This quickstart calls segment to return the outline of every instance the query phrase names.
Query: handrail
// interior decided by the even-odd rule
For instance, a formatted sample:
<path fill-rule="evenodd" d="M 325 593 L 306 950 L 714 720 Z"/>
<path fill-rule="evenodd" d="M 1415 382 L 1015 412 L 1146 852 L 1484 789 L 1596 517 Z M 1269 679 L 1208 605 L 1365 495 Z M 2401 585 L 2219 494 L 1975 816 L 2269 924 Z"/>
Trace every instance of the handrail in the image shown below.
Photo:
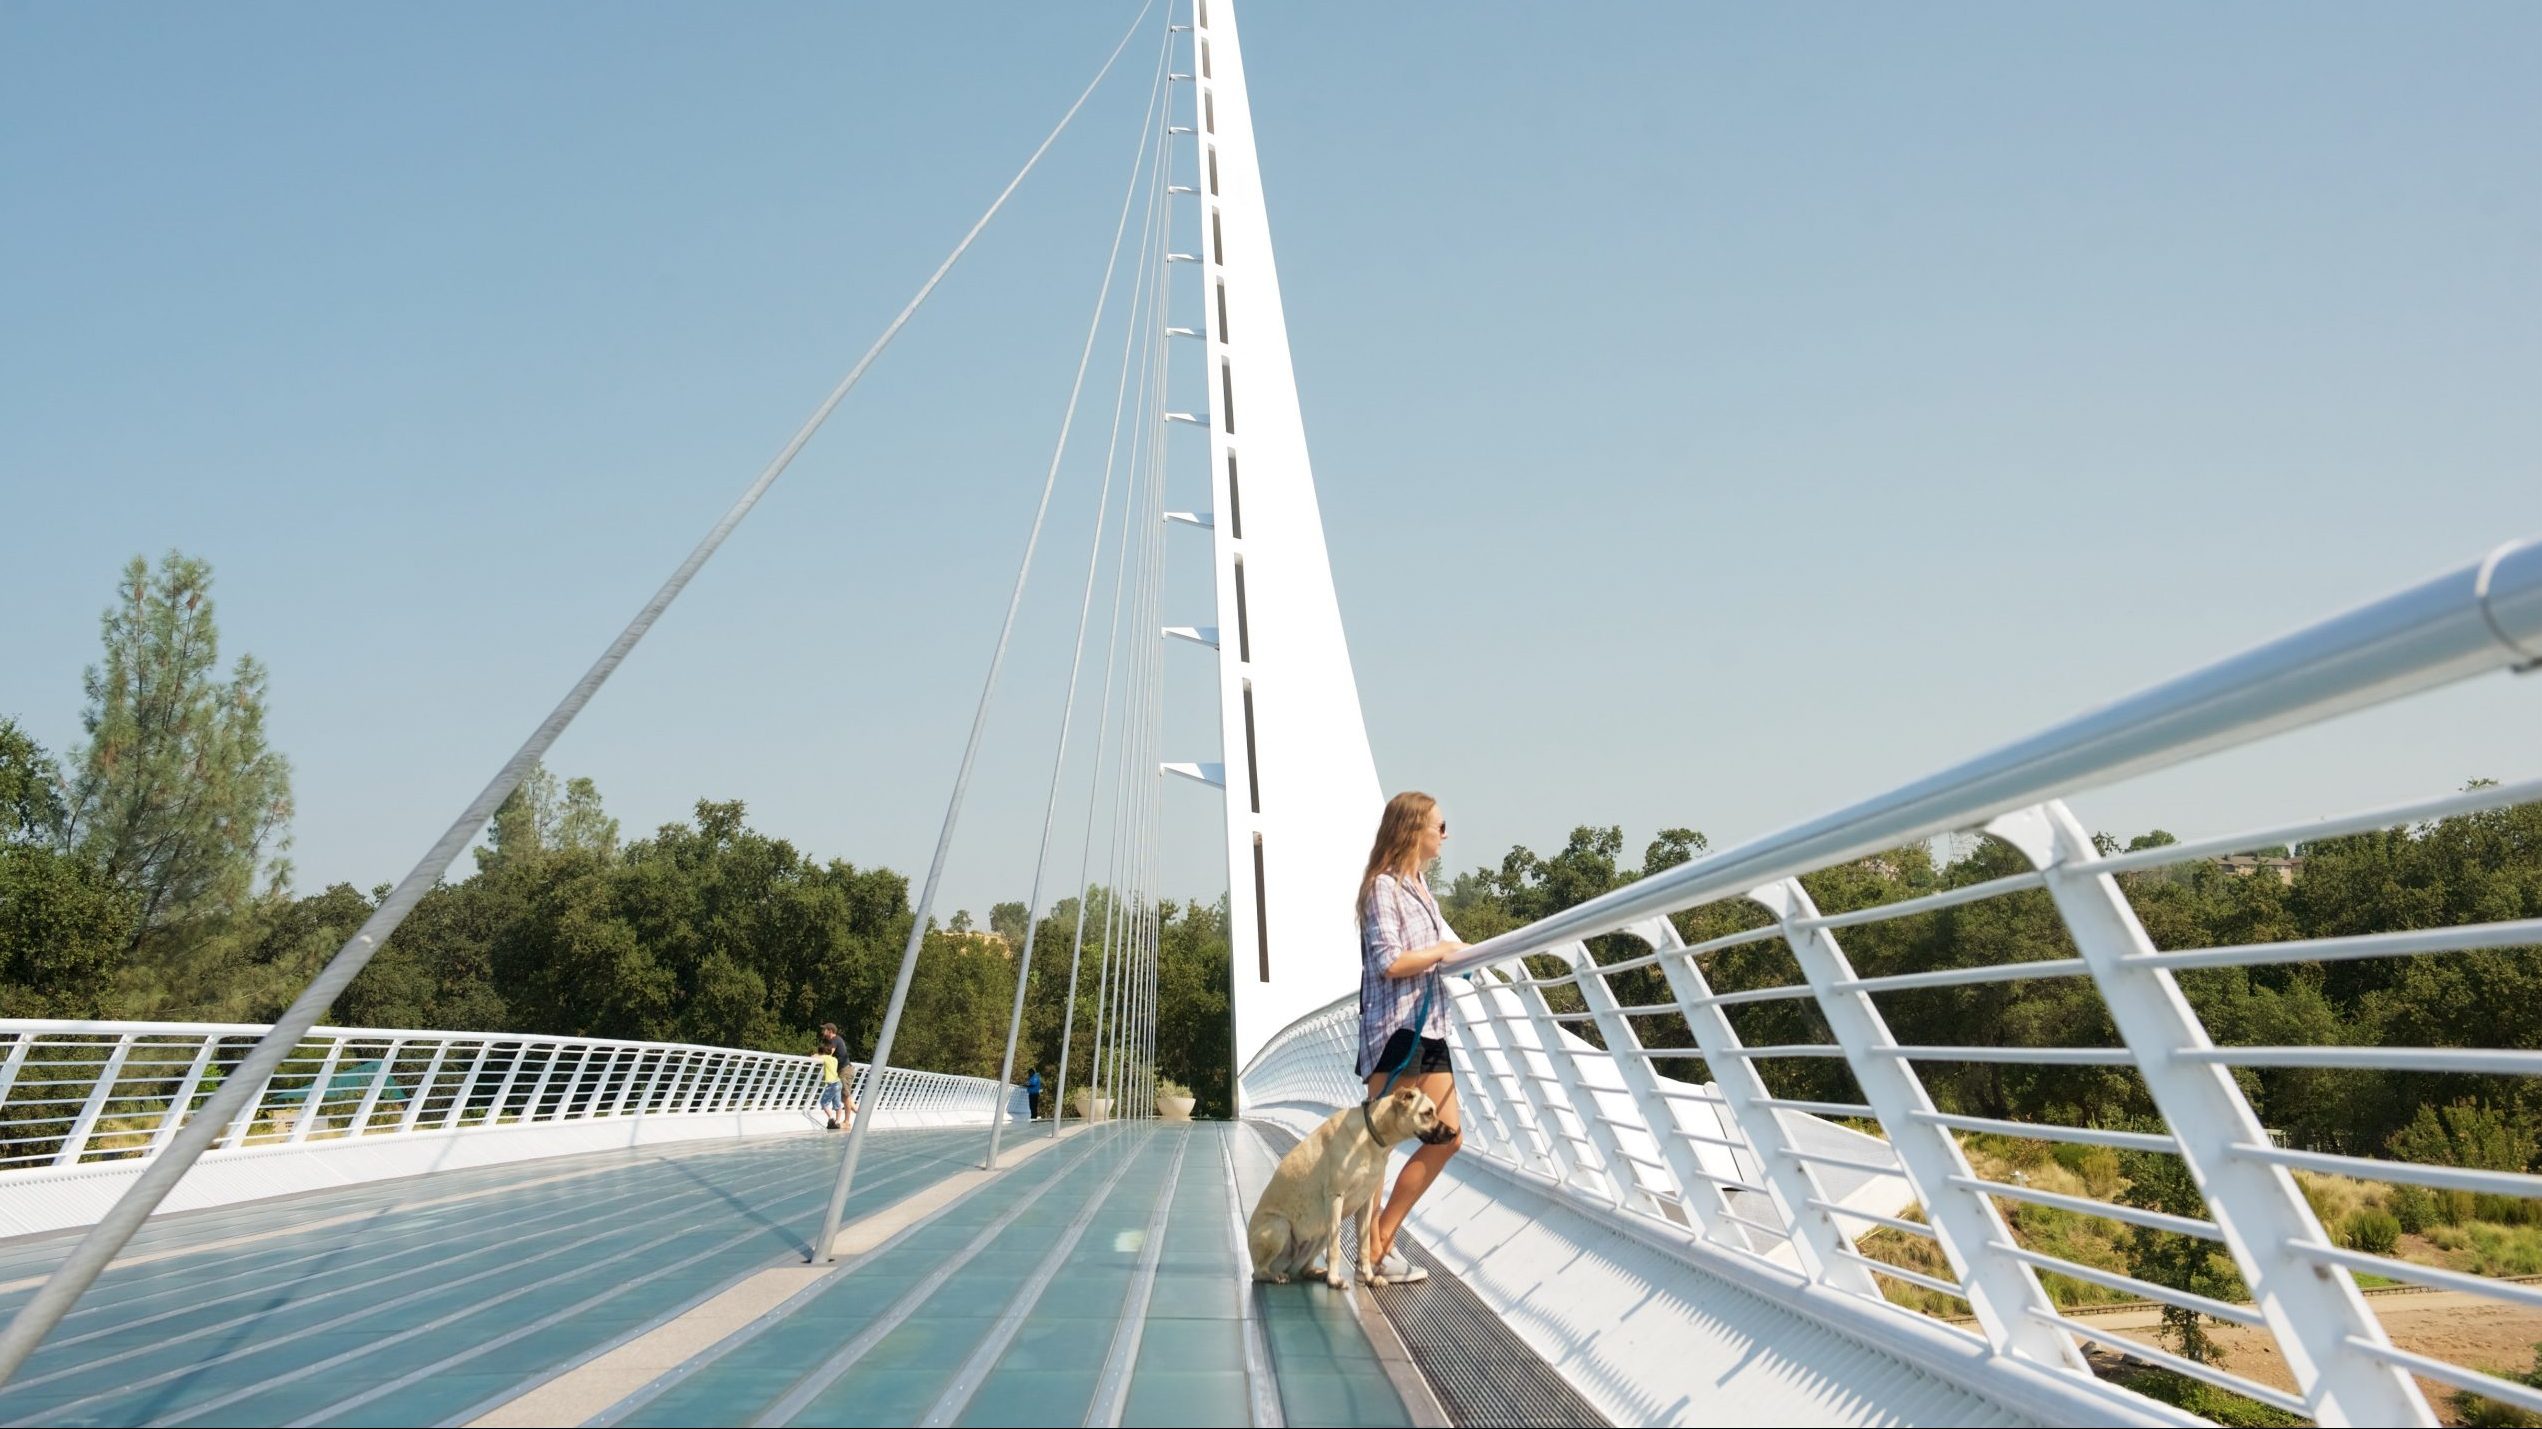
<path fill-rule="evenodd" d="M 1678 1239 L 1700 1264 L 1803 1278 L 1861 1324 L 1923 1318 L 1891 1296 L 1968 1310 L 1996 1365 L 2019 1365 L 2082 1394 L 2108 1396 L 2110 1418 L 2145 1417 L 2152 1407 L 2094 1379 L 2076 1342 L 2128 1343 L 2067 1319 L 2040 1272 L 2064 1270 L 2104 1288 L 2147 1283 L 2104 1267 L 2070 1266 L 2018 1241 L 2005 1207 L 2033 1204 L 2217 1241 L 2252 1296 L 2228 1317 L 2256 1321 L 2300 1382 L 2295 1397 L 2145 1342 L 2140 1358 L 2327 1423 L 2435 1423 L 2412 1374 L 2442 1363 L 2393 1346 L 2350 1273 L 2389 1259 L 2338 1252 L 2292 1175 L 2338 1174 L 2453 1194 L 2542 1198 L 2542 1176 L 2276 1147 L 2232 1075 L 2235 1067 L 2376 1069 L 2542 1078 L 2542 1055 L 2520 1047 L 2216 1046 L 2172 971 L 2371 958 L 2439 957 L 2542 943 L 2542 920 L 2523 919 L 2168 951 L 2154 947 L 2122 883 L 2241 849 L 2399 828 L 2536 801 L 2539 779 L 2121 854 L 2102 854 L 2061 796 L 2495 669 L 2542 669 L 2542 540 L 2526 539 L 2382 599 L 2127 697 L 1875 797 L 1648 877 L 1477 944 L 1442 964 L 1467 1151 L 1654 1240 Z M 2106 1064 L 2141 1080 L 2164 1134 L 1943 1114 L 1923 1082 L 1922 1063 Z M 1920 990 L 2044 978 L 2088 982 L 2116 1032 L 2115 1046 L 2004 1046 L 1976 1026 L 1940 1045 L 1900 1045 L 1877 999 Z M 1839 940 L 1856 929 L 1994 900 L 2046 898 L 2076 956 L 1856 974 Z M 2201 1218 L 1977 1172 L 1966 1137 L 2021 1136 L 2181 1157 L 2204 1198 Z M 1981 827 L 2028 861 L 2020 874 L 1827 916 L 1801 877 L 1940 834 Z M 1249 1109 L 1334 1107 L 1357 1101 L 1355 997 L 1344 997 L 1302 1018 L 1264 1044 L 1239 1079 Z M 1772 940 L 1789 952 L 1798 979 L 1716 994 L 1705 971 L 1724 947 Z M 1948 1278 L 1868 1254 L 1857 1236 L 1902 1228 L 1907 1205 L 1920 1205 Z M 1667 915 L 1736 898 L 1761 905 L 1770 923 L 1688 947 Z M 1825 1030 L 1742 1040 L 1732 1010 L 1804 1002 Z M 1840 1059 L 1859 1101 L 1776 1094 L 1775 1081 Z M 2523 1306 L 2536 1294 L 2499 1278 L 2423 1268 L 2393 1272 Z M 2442 1380 L 2522 1406 L 2534 1392 L 2470 1367 L 2446 1366 Z M 1602 964 L 1586 942 L 1620 933 L 1646 945 Z M 1821 1119 L 1821 1112 L 1877 1123 L 1876 1137 Z M 1678 1079 L 1698 1060 L 1715 1080 L 1699 1090 Z M 2077 1026 L 2076 1041 L 2114 1040 Z"/>
<path fill-rule="evenodd" d="M 2542 658 L 2542 537 L 2528 537 L 2412 587 L 2137 693 L 1873 798 L 1673 868 L 1480 943 L 1440 965 L 1454 973 L 1517 957 L 1547 946 L 1613 933 L 1633 922 L 1986 821 L 2060 793 L 2149 771 L 2268 734 L 2497 669 L 2531 669 Z"/>
<path fill-rule="evenodd" d="M 809 1056 L 704 1045 L 514 1032 L 312 1027 L 221 1135 L 212 1156 L 268 1148 L 321 1148 L 358 1137 L 467 1134 L 529 1126 L 810 1111 L 820 1088 L 817 1061 Z M 65 1169 L 108 1163 L 129 1167 L 152 1161 L 269 1029 L 257 1024 L 0 1018 L 0 1189 Z M 851 1092 L 867 1114 L 889 1120 L 989 1122 L 1008 1098 L 988 1079 L 893 1067 L 877 1092 L 865 1067 Z"/>

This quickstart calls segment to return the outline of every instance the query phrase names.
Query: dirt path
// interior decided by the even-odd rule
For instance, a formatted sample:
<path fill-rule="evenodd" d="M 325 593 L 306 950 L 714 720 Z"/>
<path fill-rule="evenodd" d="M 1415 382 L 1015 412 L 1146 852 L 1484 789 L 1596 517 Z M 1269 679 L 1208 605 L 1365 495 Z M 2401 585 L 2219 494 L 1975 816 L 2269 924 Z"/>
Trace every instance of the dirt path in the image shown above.
<path fill-rule="evenodd" d="M 2369 1303 L 2393 1343 L 2403 1349 L 2472 1368 L 2521 1372 L 2532 1365 L 2537 1342 L 2542 1342 L 2542 1309 L 2500 1304 L 2484 1297 L 2458 1292 L 2433 1292 L 2373 1298 Z M 2271 1338 L 2263 1330 L 2216 1324 L 2208 1331 L 2224 1354 L 2223 1369 L 2292 1392 L 2294 1381 Z M 2157 1310 L 2131 1310 L 2083 1318 L 2083 1324 L 2152 1342 L 2161 1319 Z M 2458 1422 L 2452 1410 L 2453 1387 L 2421 1379 L 2420 1387 L 2447 1423 Z"/>

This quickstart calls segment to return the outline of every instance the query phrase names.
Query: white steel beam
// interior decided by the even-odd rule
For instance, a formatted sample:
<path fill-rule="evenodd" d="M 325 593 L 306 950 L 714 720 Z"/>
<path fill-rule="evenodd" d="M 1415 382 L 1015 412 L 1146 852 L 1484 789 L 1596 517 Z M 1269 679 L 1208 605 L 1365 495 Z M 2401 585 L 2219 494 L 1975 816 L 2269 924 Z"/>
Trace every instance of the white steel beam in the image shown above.
<path fill-rule="evenodd" d="M 1737 1054 L 1743 1045 L 1692 956 L 1662 956 L 1658 964 L 1721 1095 L 1725 1108 L 1756 1156 L 1761 1182 L 1783 1225 L 1791 1229 L 1803 1273 L 1836 1289 L 1880 1300 L 1881 1292 L 1871 1273 L 1848 1255 L 1853 1245 L 1829 1212 L 1814 1203 L 1828 1200 L 1805 1166 L 1791 1155 L 1795 1148 L 1777 1109 L 1762 1104 L 1772 1095 L 1751 1059 Z M 1627 931 L 1663 954 L 1685 946 L 1673 923 L 1663 916 L 1632 925 Z"/>
<path fill-rule="evenodd" d="M 1986 827 L 2044 872 L 2050 894 L 2199 1190 L 2313 1417 L 2325 1423 L 2432 1425 L 2439 1422 L 2408 1371 L 2365 1350 L 2389 1341 L 2347 1270 L 2314 1262 L 2295 1247 L 2329 1240 L 2288 1169 L 2238 1155 L 2236 1144 L 2268 1145 L 2267 1135 L 2228 1067 L 2174 1055 L 2213 1045 L 2167 968 L 2129 963 L 2128 958 L 2156 950 L 2114 877 L 2091 866 L 2096 854 L 2088 833 L 2061 800 L 2000 816 Z"/>
<path fill-rule="evenodd" d="M 1203 322 L 1214 572 L 1218 614 L 1220 714 L 1233 983 L 1234 1065 L 1241 1067 L 1279 1029 L 1353 987 L 1359 933 L 1347 901 L 1383 803 L 1336 596 L 1300 411 L 1254 136 L 1234 0 L 1192 0 L 1190 37 L 1196 182 L 1184 186 L 1194 198 Z"/>
<path fill-rule="evenodd" d="M 2054 1304 L 2031 1267 L 1991 1251 L 1990 1246 L 2015 1239 L 1992 1200 L 1966 1184 L 1974 1174 L 1949 1130 L 1919 1116 L 1937 1111 L 1910 1061 L 1897 1054 L 1898 1045 L 1868 993 L 1839 991 L 1833 986 L 1856 976 L 1831 931 L 1811 924 L 1820 911 L 1796 878 L 1754 890 L 1750 896 L 1773 912 L 1867 1102 L 1875 1111 L 1922 1201 L 1937 1240 L 1959 1274 L 1982 1331 L 1999 1352 L 2018 1354 L 2039 1363 L 2083 1372 L 2088 1366 L 2072 1337 L 2034 1312 L 2054 1316 Z"/>
<path fill-rule="evenodd" d="M 1745 1245 L 1743 1234 L 1721 1218 L 1724 1203 L 1719 1184 L 1704 1167 L 1693 1143 L 1680 1133 L 1674 1110 L 1660 1087 L 1633 1020 L 1625 1016 L 1584 942 L 1568 945 L 1582 995 L 1621 1078 L 1676 1185 L 1682 1205 L 1706 1239 L 1725 1245 Z M 1631 1162 L 1622 1162 L 1629 1177 Z"/>

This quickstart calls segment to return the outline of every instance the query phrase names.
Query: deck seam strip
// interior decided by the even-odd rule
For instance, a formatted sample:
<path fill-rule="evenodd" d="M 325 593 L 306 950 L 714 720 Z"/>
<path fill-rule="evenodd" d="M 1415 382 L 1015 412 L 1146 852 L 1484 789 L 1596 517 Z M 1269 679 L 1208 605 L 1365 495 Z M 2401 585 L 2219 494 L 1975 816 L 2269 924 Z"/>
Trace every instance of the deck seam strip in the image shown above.
<path fill-rule="evenodd" d="M 534 1401 L 516 1413 L 505 1412 L 594 1362 L 618 1352 L 704 1308 L 768 1271 L 798 1264 L 796 1253 L 787 1251 L 762 1264 L 744 1268 L 645 1321 L 440 1420 L 436 1429 L 452 1429 L 464 1425 L 544 1425 L 564 1416 L 545 1414 L 554 1401 Z M 940 1166 L 947 1157 L 913 1150 L 906 1158 L 911 1164 L 893 1163 L 892 1170 L 877 1179 L 877 1186 L 894 1186 Z M 942 1179 L 917 1189 L 873 1214 L 886 1216 L 927 1195 Z"/>
<path fill-rule="evenodd" d="M 788 1265 L 762 1270 L 710 1300 L 515 1400 L 471 1422 L 471 1429 L 497 1429 L 575 1422 L 597 1429 L 618 1423 L 697 1372 L 772 1327 L 840 1275 L 850 1273 L 909 1239 L 1054 1141 L 1036 1140 L 1011 1148 L 1000 1169 L 965 1171 L 844 1228 L 832 1248 L 843 1258 L 832 1264 Z M 756 1305 L 753 1316 L 625 1392 L 619 1388 L 649 1362 L 648 1351 L 663 1343 L 692 1339 L 697 1328 Z M 879 1241 L 851 1252 L 846 1242 L 887 1225 L 892 1228 Z M 560 1401 L 577 1408 L 612 1393 L 584 1417 L 576 1419 L 557 1407 Z"/>
<path fill-rule="evenodd" d="M 1256 1429 L 1284 1429 L 1285 1421 L 1260 1309 L 1260 1288 L 1251 1278 L 1250 1248 L 1246 1226 L 1245 1198 L 1233 1155 L 1234 1134 L 1220 1137 L 1220 1150 L 1228 1178 L 1230 1231 L 1239 1283 L 1242 1329 L 1252 1426 Z M 1240 1122 L 1232 1130 L 1239 1135 L 1245 1129 Z"/>
<path fill-rule="evenodd" d="M 1118 1426 L 1127 1402 L 1131 1375 L 1135 1367 L 1172 1206 L 1189 1141 L 1188 1134 L 1179 1140 L 1164 1184 L 1146 1230 L 1141 1259 L 1128 1289 L 1109 1353 L 1084 1421 L 1085 1426 Z"/>
<path fill-rule="evenodd" d="M 815 1369 L 797 1379 L 782 1396 L 748 1420 L 753 1429 L 787 1423 L 805 1409 L 936 1293 L 950 1278 L 991 1245 L 1028 1210 L 1093 1156 L 1091 1150 L 1063 1171 L 1046 1178 L 981 1229 L 970 1241 L 900 1296 L 891 1306 L 867 1322 L 864 1329 Z M 1118 1144 L 1118 1136 L 1106 1139 L 1105 1144 Z"/>
<path fill-rule="evenodd" d="M 1141 1147 L 1124 1157 L 1054 1244 L 947 1387 L 919 1422 L 920 1426 L 946 1426 L 958 1419 L 1034 1310 L 1071 1253 L 1132 1166 L 1136 1164 L 1145 1148 Z"/>
<path fill-rule="evenodd" d="M 323 1331 L 326 1326 L 313 1326 L 278 1338 L 246 1346 L 208 1360 L 187 1364 L 75 1398 L 37 1412 L 35 1422 L 59 1418 L 64 1412 L 185 1377 L 213 1365 L 230 1363 Z M 363 1305 L 359 1312 L 367 1315 L 442 1293 L 450 1288 L 553 1257 L 607 1237 L 604 1233 L 582 1238 L 530 1257 L 505 1262 L 460 1279 L 440 1281 L 388 1300 Z M 162 1359 L 171 1343 L 237 1328 L 234 1324 L 213 1323 L 190 1333 L 15 1382 L 12 1390 L 25 1390 L 69 1375 L 94 1371 L 100 1365 L 137 1357 Z M 394 1278 L 403 1278 L 541 1237 L 534 1231 L 472 1245 L 436 1260 L 399 1272 Z M 298 1310 L 321 1300 L 376 1287 L 378 1282 L 359 1282 L 291 1303 L 287 1309 Z M 599 1205 L 643 1197 L 647 1190 L 638 1187 L 603 1198 Z M 801 1173 L 779 1173 L 755 1183 L 761 1188 Z M 122 1330 L 141 1322 L 127 1320 L 107 1330 Z M 106 1330 L 60 1343 L 76 1343 Z M 524 1224 L 556 1218 L 550 1214 Z M 578 1208 L 568 1208 L 555 1214 L 571 1214 Z M 204 1306 L 199 1301 L 191 1309 L 198 1313 Z"/>
<path fill-rule="evenodd" d="M 767 1233 L 765 1226 L 753 1226 L 711 1246 L 625 1281 L 611 1284 L 591 1296 L 391 1380 L 291 1421 L 290 1429 L 311 1429 L 359 1406 L 579 1315 L 591 1306 L 738 1247 Z M 876 1179 L 876 1188 L 896 1186 L 924 1173 L 929 1167 L 925 1163 L 895 1167 Z M 728 1277 L 714 1289 L 690 1298 L 680 1309 L 697 1304 L 757 1272 L 754 1268 Z"/>

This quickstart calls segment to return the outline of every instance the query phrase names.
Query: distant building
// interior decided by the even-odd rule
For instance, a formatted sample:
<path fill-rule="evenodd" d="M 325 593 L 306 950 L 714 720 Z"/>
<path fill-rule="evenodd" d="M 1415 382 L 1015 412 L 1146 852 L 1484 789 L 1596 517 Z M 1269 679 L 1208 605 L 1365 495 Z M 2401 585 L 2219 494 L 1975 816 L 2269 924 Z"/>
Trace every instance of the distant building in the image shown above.
<path fill-rule="evenodd" d="M 993 949 L 1011 960 L 1016 956 L 1015 947 L 1006 935 L 989 929 L 974 928 L 958 932 L 947 930 L 945 936 L 955 939 L 974 949 Z"/>
<path fill-rule="evenodd" d="M 2264 873 L 2274 876 L 2281 885 L 2292 886 L 2303 863 L 2302 857 L 2251 855 L 2227 855 L 2213 861 L 2228 874 L 2237 877 L 2246 877 Z"/>

